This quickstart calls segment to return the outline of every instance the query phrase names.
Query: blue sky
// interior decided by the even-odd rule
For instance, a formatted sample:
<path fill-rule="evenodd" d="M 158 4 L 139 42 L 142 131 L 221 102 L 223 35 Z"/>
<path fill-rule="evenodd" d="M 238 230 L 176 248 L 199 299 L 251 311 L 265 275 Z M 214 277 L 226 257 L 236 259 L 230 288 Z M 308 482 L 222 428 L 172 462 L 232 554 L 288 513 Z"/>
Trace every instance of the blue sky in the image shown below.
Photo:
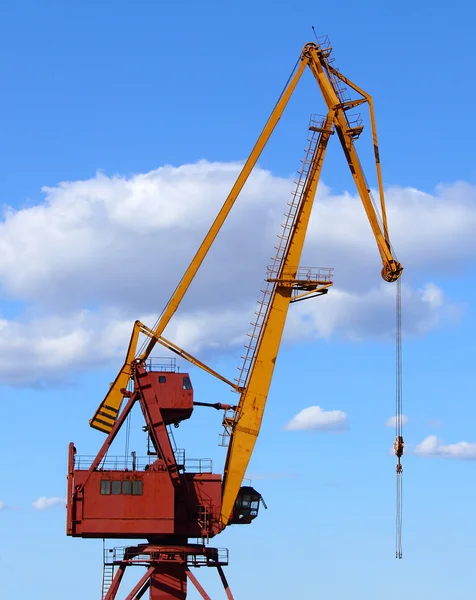
<path fill-rule="evenodd" d="M 175 3 L 109 1 L 72 3 L 16 0 L 1 5 L 0 194 L 3 211 L 0 223 L 0 370 L 1 392 L 0 579 L 3 597 L 47 599 L 64 588 L 72 600 L 99 596 L 101 576 L 101 542 L 66 538 L 62 500 L 65 494 L 67 444 L 74 440 L 80 454 L 93 454 L 103 441 L 87 424 L 121 362 L 130 328 L 137 317 L 151 325 L 178 281 L 260 131 L 305 42 L 312 40 L 311 25 L 331 38 L 338 68 L 374 96 L 392 238 L 404 267 L 404 411 L 408 418 L 404 464 L 404 561 L 394 560 L 395 459 L 389 454 L 395 432 L 383 424 L 394 412 L 394 345 L 391 338 L 393 289 L 380 284 L 380 261 L 336 139 L 331 141 L 303 261 L 335 268 L 335 286 L 326 297 L 294 307 L 278 362 L 260 437 L 249 472 L 269 507 L 252 526 L 227 530 L 216 543 L 230 548 L 229 580 L 236 598 L 328 597 L 376 600 L 469 598 L 473 585 L 476 526 L 473 516 L 476 445 L 472 368 L 475 292 L 476 174 L 472 144 L 476 127 L 469 113 L 474 95 L 472 37 L 476 8 L 459 0 L 450 6 L 405 0 L 394 6 L 373 1 L 311 7 L 264 1 Z M 169 334 L 232 379 L 240 362 L 241 345 L 304 146 L 309 115 L 324 108 L 310 76 L 304 79 L 246 189 Z M 176 436 L 191 456 L 211 456 L 218 471 L 225 454 L 217 445 L 220 416 L 197 411 Z M 284 429 L 296 414 L 310 405 L 346 413 L 348 427 L 340 431 Z M 191 369 L 196 399 L 229 402 L 233 398 L 223 385 Z M 213 573 L 197 573 L 214 598 L 221 594 Z M 25 541 L 30 555 L 39 557 L 24 571 Z M 32 504 L 42 497 L 54 500 L 42 511 Z M 363 135 L 361 156 L 371 157 Z M 142 439 L 139 432 L 132 437 L 139 453 Z M 367 173 L 372 185 L 376 184 L 368 162 Z"/>

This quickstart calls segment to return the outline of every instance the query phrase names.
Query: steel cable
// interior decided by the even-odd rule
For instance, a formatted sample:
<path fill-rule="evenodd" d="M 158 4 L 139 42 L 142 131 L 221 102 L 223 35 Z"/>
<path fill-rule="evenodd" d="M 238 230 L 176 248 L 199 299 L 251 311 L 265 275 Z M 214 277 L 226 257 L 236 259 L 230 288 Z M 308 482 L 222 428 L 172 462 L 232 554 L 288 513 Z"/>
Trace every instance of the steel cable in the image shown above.
<path fill-rule="evenodd" d="M 403 454 L 403 422 L 402 399 L 402 297 L 401 278 L 397 279 L 396 298 L 396 407 L 396 424 L 395 453 L 398 459 L 396 475 L 396 558 L 402 559 L 402 521 L 403 513 L 402 490 L 402 481 L 403 469 L 401 463 L 401 457 Z"/>

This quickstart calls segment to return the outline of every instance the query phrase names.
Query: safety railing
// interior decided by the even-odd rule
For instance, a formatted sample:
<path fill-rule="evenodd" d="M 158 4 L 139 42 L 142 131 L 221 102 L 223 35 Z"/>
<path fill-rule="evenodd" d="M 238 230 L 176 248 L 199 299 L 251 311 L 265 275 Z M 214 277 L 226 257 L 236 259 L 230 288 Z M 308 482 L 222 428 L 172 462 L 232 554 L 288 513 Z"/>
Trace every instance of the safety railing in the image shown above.
<path fill-rule="evenodd" d="M 141 471 L 148 470 L 150 466 L 156 459 L 155 455 L 145 457 L 117 456 L 109 456 L 102 460 L 98 467 L 98 470 L 105 471 Z M 185 458 L 185 450 L 176 450 L 175 456 L 178 467 L 189 473 L 212 473 L 213 467 L 211 458 Z M 88 470 L 96 457 L 92 455 L 76 455 L 74 461 L 75 470 Z"/>
<path fill-rule="evenodd" d="M 152 463 L 155 459 L 154 457 L 140 457 L 126 456 L 108 456 L 103 459 L 98 466 L 98 470 L 136 471 L 134 470 L 142 471 Z M 92 455 L 75 455 L 74 460 L 74 466 L 76 470 L 88 470 L 97 456 Z"/>
<path fill-rule="evenodd" d="M 175 357 L 152 357 L 144 361 L 144 366 L 147 371 L 162 372 L 171 372 L 176 373 L 180 371 L 180 368 L 177 366 Z"/>
<path fill-rule="evenodd" d="M 322 36 L 318 36 L 317 39 L 317 44 L 322 53 L 323 52 L 326 57 L 330 55 L 332 51 L 332 46 L 329 37 L 326 35 Z"/>
<path fill-rule="evenodd" d="M 279 279 L 292 279 L 299 282 L 319 282 L 326 283 L 332 281 L 333 270 L 332 268 L 312 267 L 289 267 L 283 270 Z M 267 279 L 275 281 L 278 274 L 273 266 L 268 266 Z"/>
<path fill-rule="evenodd" d="M 227 548 L 201 548 L 202 552 L 192 553 L 178 548 L 168 549 L 165 547 L 156 551 L 135 554 L 137 550 L 133 547 L 115 547 L 104 550 L 104 565 L 119 565 L 124 562 L 130 565 L 142 565 L 147 566 L 152 562 L 184 562 L 189 566 L 216 566 L 218 565 L 227 566 L 229 558 L 229 552 Z"/>
<path fill-rule="evenodd" d="M 353 113 L 348 115 L 348 121 L 350 128 L 358 128 L 362 127 L 363 123 L 363 119 L 362 118 L 361 113 Z"/>
<path fill-rule="evenodd" d="M 184 470 L 191 473 L 212 473 L 212 460 L 207 458 L 193 459 L 188 458 L 185 459 Z"/>
<path fill-rule="evenodd" d="M 336 76 L 330 71 L 326 70 L 335 92 L 340 102 L 344 104 L 350 101 L 350 95 L 347 86 Z M 334 67 L 335 57 L 331 57 L 332 49 L 332 45 L 328 37 L 329 36 L 321 36 L 317 38 L 317 44 L 324 59 L 328 66 L 338 71 L 338 69 Z"/>

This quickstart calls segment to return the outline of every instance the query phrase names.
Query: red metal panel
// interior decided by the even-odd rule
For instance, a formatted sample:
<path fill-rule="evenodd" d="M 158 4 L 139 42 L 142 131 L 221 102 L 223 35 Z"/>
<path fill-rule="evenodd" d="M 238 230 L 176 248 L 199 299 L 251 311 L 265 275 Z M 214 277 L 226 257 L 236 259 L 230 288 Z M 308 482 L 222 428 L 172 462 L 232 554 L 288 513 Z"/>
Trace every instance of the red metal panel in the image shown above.
<path fill-rule="evenodd" d="M 186 564 L 171 564 L 169 565 L 159 565 L 150 580 L 150 600 L 186 600 L 187 587 Z"/>
<path fill-rule="evenodd" d="M 193 410 L 193 389 L 184 389 L 184 380 L 190 385 L 190 379 L 188 374 L 184 373 L 178 373 L 154 371 L 148 372 L 144 369 L 139 367 L 137 370 L 137 375 L 141 389 L 145 391 L 146 387 L 150 386 L 154 394 L 159 401 L 160 409 L 164 417 L 164 423 L 170 424 L 190 418 Z"/>
<path fill-rule="evenodd" d="M 212 537 L 220 532 L 222 528 L 220 521 L 221 495 L 221 487 L 222 479 L 220 475 L 208 473 L 185 473 L 184 477 L 187 484 L 177 491 L 176 515 L 175 520 L 175 534 L 190 537 Z"/>
<path fill-rule="evenodd" d="M 220 531 L 221 476 L 216 474 L 190 473 L 180 476 L 188 483 L 175 489 L 167 472 L 149 471 L 95 471 L 87 478 L 88 470 L 75 470 L 74 475 L 74 485 L 84 486 L 82 492 L 68 499 L 68 530 L 72 536 L 123 538 L 148 538 L 170 534 L 188 537 L 212 537 Z M 101 480 L 116 481 L 141 481 L 143 494 L 138 496 L 119 494 L 101 494 Z"/>
<path fill-rule="evenodd" d="M 111 537 L 140 538 L 163 534 L 174 534 L 174 490 L 167 472 L 143 471 L 139 472 L 123 471 L 96 471 L 86 480 L 82 494 L 72 500 L 72 525 L 73 535 L 87 537 Z M 121 481 L 142 480 L 142 495 L 101 494 L 101 480 Z M 82 485 L 88 471 L 74 471 L 75 485 Z"/>

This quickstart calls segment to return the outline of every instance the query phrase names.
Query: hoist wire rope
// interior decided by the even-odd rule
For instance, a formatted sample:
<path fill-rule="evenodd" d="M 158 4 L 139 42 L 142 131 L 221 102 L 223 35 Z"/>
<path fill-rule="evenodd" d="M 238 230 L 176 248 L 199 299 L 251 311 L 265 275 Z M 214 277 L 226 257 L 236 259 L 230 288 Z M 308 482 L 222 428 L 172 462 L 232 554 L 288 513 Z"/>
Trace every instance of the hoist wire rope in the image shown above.
<path fill-rule="evenodd" d="M 397 280 L 396 297 L 396 407 L 396 436 L 402 436 L 402 330 L 402 298 L 401 277 Z"/>
<path fill-rule="evenodd" d="M 401 444 L 401 453 L 403 453 L 403 417 L 402 394 L 402 293 L 401 278 L 397 279 L 396 296 L 396 393 L 395 407 L 396 417 L 395 430 L 396 440 L 396 445 Z M 402 530 L 403 508 L 403 497 L 402 482 L 403 470 L 400 463 L 400 454 L 398 461 L 396 475 L 396 558 L 402 559 Z"/>
<path fill-rule="evenodd" d="M 402 552 L 402 527 L 403 505 L 402 482 L 402 473 L 397 473 L 397 499 L 396 526 L 396 558 L 401 559 L 403 555 Z"/>

